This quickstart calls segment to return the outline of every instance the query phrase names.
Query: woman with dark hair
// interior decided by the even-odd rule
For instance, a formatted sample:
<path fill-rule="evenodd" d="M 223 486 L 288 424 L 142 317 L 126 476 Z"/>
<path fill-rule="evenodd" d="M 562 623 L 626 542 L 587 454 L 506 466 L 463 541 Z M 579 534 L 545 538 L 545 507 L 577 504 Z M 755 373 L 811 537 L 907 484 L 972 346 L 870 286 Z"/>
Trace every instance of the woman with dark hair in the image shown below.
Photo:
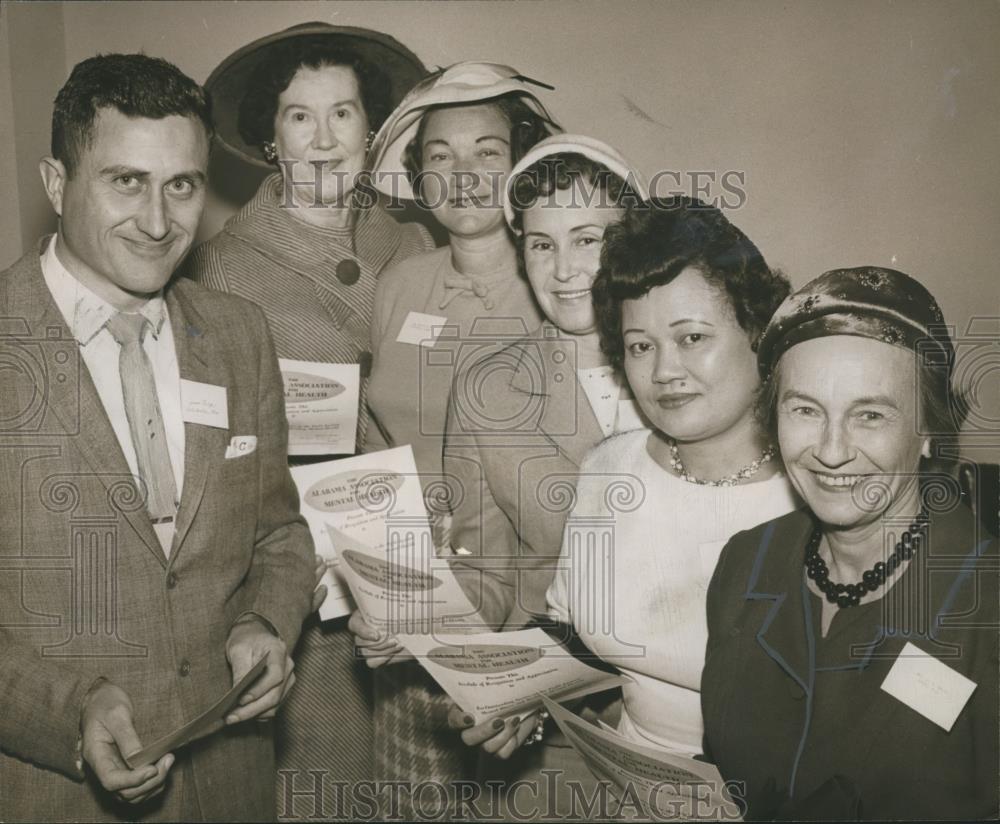
<path fill-rule="evenodd" d="M 385 267 L 434 247 L 428 232 L 417 224 L 398 224 L 362 185 L 369 143 L 390 111 L 426 72 L 418 59 L 392 37 L 370 30 L 309 23 L 267 36 L 244 47 L 223 61 L 205 83 L 213 97 L 218 137 L 224 148 L 249 163 L 271 169 L 254 196 L 215 237 L 198 247 L 189 262 L 189 274 L 208 286 L 247 298 L 263 308 L 280 358 L 359 365 L 362 382 L 356 442 L 363 443 L 368 418 L 365 394 L 370 363 L 369 336 L 376 280 Z M 347 783 L 368 780 L 372 773 L 371 677 L 354 658 L 352 640 L 342 621 L 320 625 L 314 616 L 305 627 L 295 658 L 299 682 L 278 720 L 279 798 L 287 798 L 283 781 L 308 782 L 309 770 L 324 769 Z M 310 800 L 293 798 L 293 810 L 309 810 Z"/>
<path fill-rule="evenodd" d="M 963 405 L 952 391 L 953 346 L 936 301 L 921 284 L 901 272 L 873 267 L 828 271 L 784 301 L 761 338 L 757 360 L 764 383 L 759 414 L 777 438 L 788 476 L 807 507 L 733 536 L 723 551 L 708 592 L 708 651 L 702 686 L 707 751 L 727 780 L 743 784 L 750 819 L 996 819 L 998 812 L 998 561 L 996 540 L 978 532 L 974 514 L 961 503 L 957 485 L 939 464 L 943 456 L 957 454 L 955 434 L 962 420 Z"/>
<path fill-rule="evenodd" d="M 557 127 L 535 94 L 538 86 L 509 67 L 468 61 L 449 67 L 423 82 L 410 93 L 385 124 L 375 142 L 374 183 L 389 195 L 417 199 L 449 233 L 449 246 L 406 261 L 387 271 L 378 283 L 371 337 L 374 362 L 368 399 L 373 417 L 365 447 L 370 450 L 410 444 L 425 492 L 441 488 L 443 447 L 448 400 L 456 368 L 470 358 L 483 357 L 492 347 L 521 336 L 541 319 L 529 287 L 518 274 L 515 245 L 505 224 L 500 195 L 512 168 L 523 152 Z M 469 777 L 468 759 L 447 728 L 448 699 L 419 665 L 411 661 L 379 670 L 376 679 L 376 778 L 408 782 L 411 789 L 430 779 L 444 784 Z M 448 511 L 431 500 L 430 508 L 436 546 L 447 547 Z M 359 637 L 359 645 L 387 646 L 395 642 L 380 637 L 355 613 L 350 624 Z M 416 815 L 407 795 L 400 800 L 402 815 Z M 454 803 L 451 789 L 440 807 L 442 816 Z M 422 815 L 439 808 L 421 805 Z"/>
<path fill-rule="evenodd" d="M 374 359 L 369 399 L 374 425 L 368 434 L 368 449 L 410 444 L 425 487 L 440 478 L 446 414 L 452 379 L 463 359 L 482 357 L 496 342 L 519 337 L 538 324 L 540 315 L 527 283 L 519 275 L 515 245 L 504 220 L 500 197 L 512 167 L 533 144 L 559 129 L 536 96 L 537 87 L 508 67 L 484 63 L 459 63 L 424 81 L 407 96 L 376 139 L 375 186 L 398 197 L 415 199 L 448 231 L 450 244 L 388 270 L 378 286 L 371 337 Z"/>
<path fill-rule="evenodd" d="M 556 135 L 537 144 L 512 171 L 505 193 L 504 211 L 515 236 L 522 269 L 546 318 L 538 329 L 458 374 L 453 388 L 446 435 L 444 468 L 453 491 L 452 545 L 459 550 L 451 565 L 487 624 L 494 629 L 516 630 L 546 616 L 545 592 L 552 581 L 572 492 L 584 455 L 607 436 L 647 426 L 624 379 L 601 349 L 591 294 L 606 229 L 647 196 L 642 176 L 611 146 L 584 135 Z M 449 720 L 467 745 L 481 747 L 480 780 L 505 780 L 509 789 L 522 779 L 536 780 L 532 812 L 569 815 L 567 781 L 594 782 L 559 731 L 539 713 L 509 720 L 497 731 L 493 717 L 474 727 L 464 723 L 464 713 L 455 705 Z M 612 709 L 614 696 L 602 696 L 587 711 Z M 542 769 L 559 771 L 552 782 L 540 779 Z M 509 808 L 527 817 L 527 806 Z"/>
<path fill-rule="evenodd" d="M 590 651 L 628 675 L 617 732 L 633 741 L 691 755 L 702 752 L 702 728 L 699 687 L 707 635 L 704 616 L 706 588 L 722 546 L 734 532 L 792 510 L 797 505 L 765 433 L 758 428 L 753 409 L 759 384 L 753 351 L 771 313 L 788 291 L 788 281 L 769 268 L 756 246 L 717 209 L 687 196 L 646 202 L 607 230 L 593 293 L 602 344 L 611 362 L 623 368 L 638 403 L 655 430 L 630 432 L 610 438 L 590 452 L 581 466 L 576 501 L 567 523 L 559 565 L 547 595 L 550 617 L 573 626 Z M 599 532 L 587 543 L 594 519 L 613 521 L 613 545 L 597 558 L 587 545 L 603 546 Z"/>

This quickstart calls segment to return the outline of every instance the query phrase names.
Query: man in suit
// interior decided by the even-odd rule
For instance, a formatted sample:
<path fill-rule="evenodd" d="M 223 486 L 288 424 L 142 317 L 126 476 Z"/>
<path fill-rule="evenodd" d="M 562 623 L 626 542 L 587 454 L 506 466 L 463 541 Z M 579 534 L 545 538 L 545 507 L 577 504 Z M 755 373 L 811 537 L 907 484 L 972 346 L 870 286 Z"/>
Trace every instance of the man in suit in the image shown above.
<path fill-rule="evenodd" d="M 55 100 L 51 155 L 39 164 L 46 191 L 60 219 L 59 231 L 0 275 L 0 691 L 0 820 L 256 820 L 274 817 L 271 725 L 243 722 L 271 717 L 294 681 L 290 657 L 313 590 L 312 544 L 286 464 L 286 429 L 281 378 L 263 314 L 251 304 L 171 276 L 192 244 L 204 204 L 211 128 L 209 105 L 203 90 L 171 64 L 142 55 L 106 55 L 80 62 Z M 268 664 L 215 734 L 133 770 L 124 758 L 174 730 L 206 708 L 264 657 Z"/>

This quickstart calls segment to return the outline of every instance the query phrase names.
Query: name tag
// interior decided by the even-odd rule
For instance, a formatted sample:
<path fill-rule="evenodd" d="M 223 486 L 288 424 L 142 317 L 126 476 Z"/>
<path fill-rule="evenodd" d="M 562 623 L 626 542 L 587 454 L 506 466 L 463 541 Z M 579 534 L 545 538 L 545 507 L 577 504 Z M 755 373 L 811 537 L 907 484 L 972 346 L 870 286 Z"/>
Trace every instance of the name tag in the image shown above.
<path fill-rule="evenodd" d="M 427 347 L 433 347 L 444 325 L 448 324 L 448 319 L 445 317 L 410 311 L 407 316 L 397 337 L 396 342 Z"/>
<path fill-rule="evenodd" d="M 896 698 L 946 731 L 950 731 L 955 721 L 976 688 L 977 684 L 908 641 L 881 685 L 881 689 Z"/>
<path fill-rule="evenodd" d="M 227 392 L 225 387 L 181 379 L 182 419 L 187 423 L 199 424 L 227 430 L 229 426 L 228 417 Z"/>

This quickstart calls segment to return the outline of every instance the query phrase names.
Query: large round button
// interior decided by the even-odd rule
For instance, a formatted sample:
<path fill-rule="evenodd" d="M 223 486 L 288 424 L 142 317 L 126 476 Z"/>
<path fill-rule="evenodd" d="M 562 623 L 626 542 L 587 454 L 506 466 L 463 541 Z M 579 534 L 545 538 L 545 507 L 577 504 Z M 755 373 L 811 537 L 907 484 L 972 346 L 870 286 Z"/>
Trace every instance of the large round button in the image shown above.
<path fill-rule="evenodd" d="M 182 677 L 186 677 L 190 674 L 191 668 L 190 662 L 185 659 L 181 661 L 179 668 L 179 673 Z"/>
<path fill-rule="evenodd" d="M 352 285 L 359 279 L 361 272 L 359 265 L 354 259 L 346 259 L 339 262 L 336 267 L 336 276 L 344 285 Z"/>

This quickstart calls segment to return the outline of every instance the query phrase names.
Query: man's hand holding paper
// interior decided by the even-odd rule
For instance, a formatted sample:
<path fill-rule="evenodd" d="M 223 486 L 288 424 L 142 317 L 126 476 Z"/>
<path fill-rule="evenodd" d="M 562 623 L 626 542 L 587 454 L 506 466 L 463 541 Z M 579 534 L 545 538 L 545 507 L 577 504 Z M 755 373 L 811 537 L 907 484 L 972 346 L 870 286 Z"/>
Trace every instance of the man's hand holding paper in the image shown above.
<path fill-rule="evenodd" d="M 260 660 L 267 659 L 267 664 L 264 672 L 241 697 L 238 706 L 224 718 L 227 724 L 233 724 L 253 718 L 263 720 L 272 718 L 281 702 L 295 683 L 294 664 L 287 652 L 285 643 L 265 626 L 261 620 L 250 615 L 246 620 L 239 621 L 232 627 L 227 644 L 226 654 L 232 668 L 234 684 L 238 683 Z"/>
<path fill-rule="evenodd" d="M 122 754 L 140 750 L 141 744 L 133 722 L 133 704 L 125 691 L 108 681 L 100 681 L 88 694 L 84 702 L 81 716 L 82 756 L 105 789 L 115 794 L 121 800 L 135 804 L 148 800 L 163 790 L 167 774 L 174 762 L 174 756 L 168 752 L 153 763 L 130 769 Z"/>

